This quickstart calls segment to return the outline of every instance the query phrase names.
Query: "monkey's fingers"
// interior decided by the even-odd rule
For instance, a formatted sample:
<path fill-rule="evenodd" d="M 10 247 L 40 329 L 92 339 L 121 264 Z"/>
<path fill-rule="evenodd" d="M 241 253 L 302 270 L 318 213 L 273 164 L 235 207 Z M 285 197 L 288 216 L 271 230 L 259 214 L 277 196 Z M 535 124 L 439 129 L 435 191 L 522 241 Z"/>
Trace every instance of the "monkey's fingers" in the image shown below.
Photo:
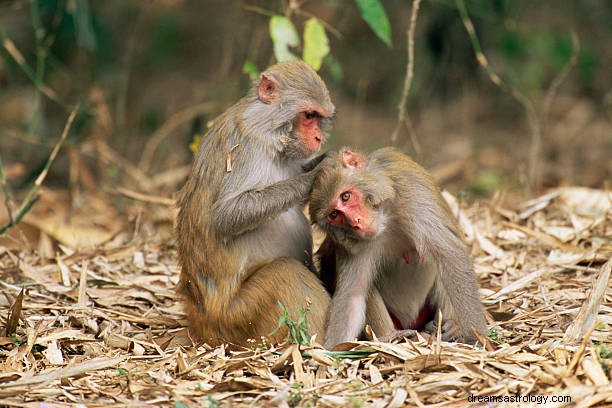
<path fill-rule="evenodd" d="M 394 330 L 378 339 L 382 342 L 390 342 L 403 338 L 415 338 L 417 335 L 417 331 L 413 329 L 404 329 L 400 330 Z"/>
<path fill-rule="evenodd" d="M 449 342 L 461 342 L 463 339 L 463 335 L 460 326 L 453 320 L 446 320 L 442 322 L 441 332 L 442 340 Z M 436 320 L 432 320 L 424 326 L 424 331 L 433 335 L 437 334 L 437 329 L 438 323 Z"/>
<path fill-rule="evenodd" d="M 304 172 L 308 172 L 312 171 L 321 165 L 325 160 L 327 158 L 331 156 L 334 156 L 335 151 L 330 150 L 323 153 L 315 157 L 302 165 L 302 169 Z"/>

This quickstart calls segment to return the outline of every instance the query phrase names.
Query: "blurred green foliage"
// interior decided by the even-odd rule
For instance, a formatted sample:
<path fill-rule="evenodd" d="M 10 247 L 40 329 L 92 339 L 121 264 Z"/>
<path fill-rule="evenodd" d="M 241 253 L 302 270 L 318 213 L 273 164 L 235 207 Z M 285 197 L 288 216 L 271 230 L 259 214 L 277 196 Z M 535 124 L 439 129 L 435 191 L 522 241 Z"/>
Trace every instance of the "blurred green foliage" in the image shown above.
<path fill-rule="evenodd" d="M 379 0 L 355 0 L 363 18 L 374 32 L 386 45 L 390 46 L 392 45 L 391 36 L 391 28 L 385 9 Z"/>
<path fill-rule="evenodd" d="M 219 104 L 202 118 L 204 124 L 243 94 L 262 69 L 275 61 L 276 47 L 282 36 L 271 36 L 270 18 L 289 19 L 298 41 L 286 45 L 286 51 L 309 61 L 328 82 L 338 100 L 350 101 L 356 106 L 368 106 L 373 115 L 395 113 L 406 68 L 405 37 L 411 1 L 351 0 L 310 0 L 300 4 L 300 9 L 287 13 L 288 1 L 254 0 L 244 2 L 140 1 L 103 2 L 90 0 L 35 0 L 0 2 L 0 38 L 11 40 L 24 58 L 18 63 L 6 47 L 0 47 L 0 107 L 23 104 L 22 113 L 0 109 L 0 120 L 4 127 L 28 134 L 23 140 L 47 141 L 56 139 L 70 107 L 81 101 L 85 111 L 78 116 L 68 143 L 78 144 L 89 139 L 98 123 L 90 98 L 93 88 L 101 89 L 111 123 L 107 142 L 128 158 L 137 158 L 148 139 L 174 112 L 205 100 Z M 497 73 L 531 98 L 539 99 L 572 55 L 572 29 L 581 39 L 577 65 L 562 85 L 574 95 L 592 101 L 596 111 L 605 112 L 610 98 L 609 67 L 612 63 L 609 46 L 612 35 L 612 2 L 598 1 L 578 2 L 495 0 L 471 0 L 466 3 L 484 52 Z M 467 89 L 483 97 L 482 119 L 517 132 L 517 119 L 525 118 L 520 106 L 491 84 L 479 67 L 453 0 L 422 2 L 417 22 L 415 73 L 407 106 L 418 126 L 419 114 L 432 106 L 448 106 Z M 39 152 L 31 167 L 44 160 L 48 147 L 14 142 L 0 129 L 0 147 L 22 161 Z M 475 176 L 474 192 L 489 192 L 506 179 L 502 173 L 483 171 Z M 194 133 L 174 133 L 177 148 L 164 150 L 168 155 L 183 149 L 187 159 L 191 157 L 188 147 Z M 356 118 L 354 128 L 334 128 L 334 132 L 348 134 L 344 140 L 351 143 L 360 123 Z M 390 136 L 381 132 L 364 137 L 366 143 Z M 41 89 L 42 84 L 58 94 L 53 101 Z M 40 74 L 41 84 L 31 80 Z"/>

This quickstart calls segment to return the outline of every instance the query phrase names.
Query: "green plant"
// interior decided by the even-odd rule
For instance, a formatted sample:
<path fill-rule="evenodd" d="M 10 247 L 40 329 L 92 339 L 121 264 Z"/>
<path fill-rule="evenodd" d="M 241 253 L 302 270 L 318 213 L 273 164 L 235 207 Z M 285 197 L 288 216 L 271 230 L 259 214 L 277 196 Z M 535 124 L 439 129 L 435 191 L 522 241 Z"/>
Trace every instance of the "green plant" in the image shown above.
<path fill-rule="evenodd" d="M 301 59 L 307 63 L 314 69 L 318 71 L 324 62 L 329 65 L 334 77 L 341 76 L 338 72 L 339 68 L 338 62 L 331 56 L 327 31 L 340 38 L 339 33 L 331 26 L 312 14 L 300 8 L 302 2 L 295 0 L 288 0 L 283 16 L 272 11 L 253 6 L 247 6 L 246 9 L 270 16 L 269 25 L 269 33 L 273 44 L 274 56 L 278 62 Z M 391 46 L 391 27 L 384 8 L 379 0 L 355 0 L 360 14 L 373 31 L 386 45 Z M 252 79 L 257 77 L 259 71 L 253 62 L 246 60 L 243 66 L 243 72 L 249 75 Z M 302 34 L 302 40 L 292 19 L 294 15 L 301 15 L 307 17 Z M 301 49 L 301 57 L 296 55 L 295 51 Z"/>
<path fill-rule="evenodd" d="M 606 345 L 600 344 L 602 345 L 597 346 L 596 351 L 595 349 L 597 359 L 602 367 L 606 375 L 609 377 L 611 372 L 612 368 L 607 360 L 612 359 L 612 349 L 605 346 Z"/>
<path fill-rule="evenodd" d="M 302 401 L 303 397 L 302 391 L 303 387 L 303 383 L 292 383 L 291 385 L 291 389 L 288 394 L 287 399 L 287 403 L 291 406 L 296 406 Z"/>
<path fill-rule="evenodd" d="M 490 330 L 489 328 L 489 338 L 493 341 L 499 343 L 504 343 L 508 341 L 507 339 L 502 336 L 500 331 L 499 330 L 495 328 L 491 328 Z"/>
<path fill-rule="evenodd" d="M 208 406 L 214 408 L 219 407 L 221 406 L 221 402 L 212 396 L 212 394 L 208 394 L 207 397 L 209 404 Z"/>
<path fill-rule="evenodd" d="M 366 407 L 365 402 L 358 398 L 353 396 L 351 396 L 350 398 L 349 396 L 349 401 L 352 407 L 359 408 Z"/>
<path fill-rule="evenodd" d="M 308 346 L 310 345 L 310 337 L 308 333 L 309 328 L 308 313 L 310 310 L 309 306 L 306 308 L 300 307 L 300 316 L 296 321 L 292 320 L 290 313 L 286 307 L 279 301 L 278 303 L 282 312 L 278 322 L 278 327 L 269 334 L 272 335 L 279 331 L 281 328 L 286 326 L 288 330 L 288 335 L 287 339 L 293 343 Z"/>

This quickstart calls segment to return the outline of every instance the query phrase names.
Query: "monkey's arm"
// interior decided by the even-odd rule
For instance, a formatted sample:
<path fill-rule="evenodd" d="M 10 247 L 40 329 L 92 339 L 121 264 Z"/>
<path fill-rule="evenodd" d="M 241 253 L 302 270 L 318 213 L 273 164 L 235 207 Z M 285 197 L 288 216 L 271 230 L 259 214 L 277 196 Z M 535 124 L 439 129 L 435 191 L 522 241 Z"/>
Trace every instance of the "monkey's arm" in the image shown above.
<path fill-rule="evenodd" d="M 332 151 L 328 151 L 324 153 L 323 153 L 318 156 L 315 157 L 301 166 L 303 171 L 305 172 L 309 172 L 320 166 L 319 165 L 327 158 L 333 156 L 335 152 L 337 155 L 337 152 Z"/>
<path fill-rule="evenodd" d="M 366 318 L 366 303 L 375 275 L 375 270 L 372 260 L 367 257 L 357 255 L 350 257 L 338 266 L 338 278 L 335 292 L 332 298 L 328 314 L 328 324 L 324 347 L 330 349 L 339 342 L 350 341 L 358 337 L 364 326 Z"/>
<path fill-rule="evenodd" d="M 463 243 L 457 239 L 453 252 L 453 257 L 438 256 L 438 273 L 434 284 L 437 292 L 443 294 L 444 302 L 450 305 L 454 313 L 454 321 L 460 328 L 463 335 L 463 342 L 472 343 L 476 340 L 473 331 L 486 336 L 486 322 L 481 301 L 479 295 L 479 289 L 474 275 L 472 262 Z M 447 335 L 456 337 L 451 331 Z"/>
<path fill-rule="evenodd" d="M 303 205 L 307 199 L 315 172 L 315 170 L 287 180 L 280 181 L 262 188 L 251 189 L 219 199 L 213 206 L 213 217 L 217 231 L 224 236 L 231 237 L 257 228 L 294 206 Z"/>
<path fill-rule="evenodd" d="M 420 255 L 436 262 L 437 270 L 433 291 L 435 301 L 443 312 L 443 319 L 452 319 L 461 329 L 463 337 L 462 341 L 470 343 L 476 340 L 472 330 L 482 334 L 486 334 L 486 323 L 482 306 L 479 296 L 479 289 L 473 271 L 473 264 L 464 242 L 458 236 L 458 227 L 454 225 L 446 217 L 452 216 L 440 208 L 426 215 L 422 213 L 420 219 L 416 223 L 420 226 L 411 228 L 419 233 L 415 235 L 415 241 Z M 442 203 L 441 196 L 437 202 Z M 451 337 L 453 333 L 448 333 Z"/>

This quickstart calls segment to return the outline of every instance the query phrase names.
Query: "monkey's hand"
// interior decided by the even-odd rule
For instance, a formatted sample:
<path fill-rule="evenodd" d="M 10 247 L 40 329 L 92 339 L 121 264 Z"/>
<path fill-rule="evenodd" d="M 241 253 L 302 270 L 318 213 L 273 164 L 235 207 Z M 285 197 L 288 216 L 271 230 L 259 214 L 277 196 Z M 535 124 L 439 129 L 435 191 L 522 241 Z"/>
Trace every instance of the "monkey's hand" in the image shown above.
<path fill-rule="evenodd" d="M 330 157 L 334 157 L 338 153 L 335 151 L 330 151 L 325 152 L 320 155 L 315 157 L 302 165 L 302 170 L 305 172 L 310 172 L 314 170 L 319 168 L 326 159 Z"/>
<path fill-rule="evenodd" d="M 315 170 L 301 174 L 293 178 L 279 181 L 261 188 L 250 189 L 245 191 L 229 193 L 215 202 L 213 206 L 212 218 L 216 221 L 215 227 L 218 232 L 224 236 L 232 237 L 255 229 L 268 222 L 290 208 L 303 205 L 307 202 L 310 190 L 316 174 Z"/>
<path fill-rule="evenodd" d="M 391 342 L 398 339 L 405 338 L 413 338 L 417 336 L 417 331 L 413 329 L 407 329 L 397 330 L 395 329 L 390 332 L 379 338 L 379 341 L 384 342 Z"/>
<path fill-rule="evenodd" d="M 463 341 L 463 335 L 461 329 L 457 323 L 453 320 L 444 320 L 442 323 L 441 332 L 441 336 L 443 341 L 452 342 L 459 342 Z M 437 334 L 438 326 L 438 320 L 433 320 L 428 323 L 424 326 L 424 331 L 433 335 Z"/>

